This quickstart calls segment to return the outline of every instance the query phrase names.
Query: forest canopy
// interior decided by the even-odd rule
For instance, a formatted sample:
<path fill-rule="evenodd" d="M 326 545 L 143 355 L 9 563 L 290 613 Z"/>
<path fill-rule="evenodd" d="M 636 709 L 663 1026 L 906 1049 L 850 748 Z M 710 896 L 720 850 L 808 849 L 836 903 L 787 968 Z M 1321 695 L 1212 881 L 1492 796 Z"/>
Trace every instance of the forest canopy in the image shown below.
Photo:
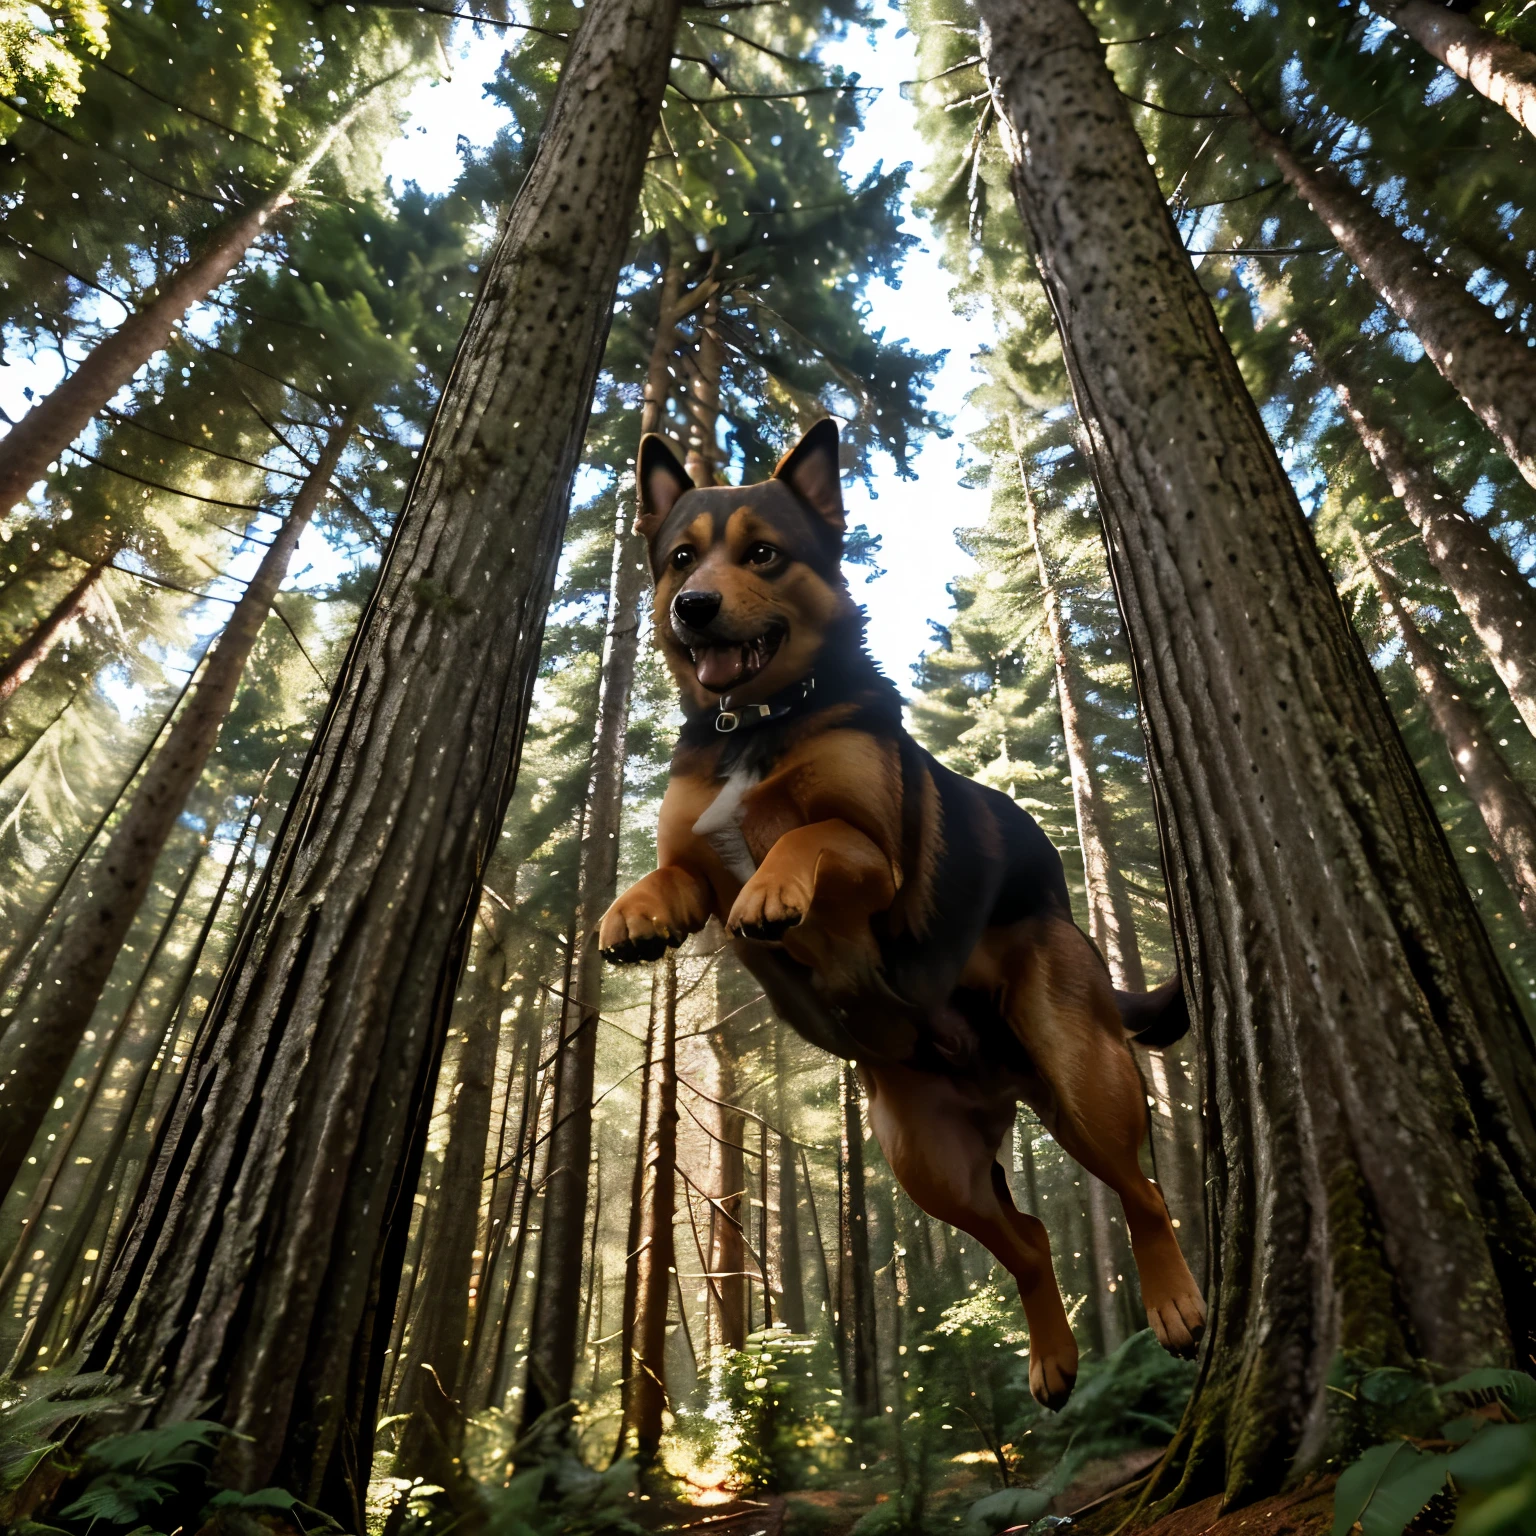
<path fill-rule="evenodd" d="M 64 0 L 0 8 L 0 1527 L 41 1534 L 699 1530 L 821 1536 L 1222 1528 L 1497 1536 L 1536 1528 L 1536 132 L 1536 12 L 1512 0 L 549 0 Z M 1061 859 L 1074 920 L 1122 997 L 1178 979 L 1188 1032 L 1127 1046 L 1148 1116 L 1140 1157 L 1210 1312 L 1193 1350 L 1148 1314 L 1136 1215 L 1067 1151 L 1056 1104 L 1018 1107 L 992 1175 L 1044 1231 L 1082 1366 L 1054 1408 L 1042 1404 L 1016 1272 L 909 1195 L 880 1148 L 868 1063 L 828 1053 L 788 1024 L 717 919 L 644 965 L 605 965 L 597 927 L 615 897 L 667 857 L 657 829 L 686 718 L 662 643 L 637 465 L 643 433 L 666 439 L 694 488 L 756 485 L 825 417 L 838 423 L 851 601 L 927 627 L 920 653 L 875 656 L 921 749 L 1030 814 Z M 497 125 L 417 182 L 397 170 L 424 113 Z M 886 318 L 901 287 L 929 318 L 917 343 Z M 878 141 L 894 110 L 922 151 L 907 162 Z M 922 498 L 924 588 L 902 533 Z M 943 611 L 909 611 L 937 574 L 949 581 Z"/>

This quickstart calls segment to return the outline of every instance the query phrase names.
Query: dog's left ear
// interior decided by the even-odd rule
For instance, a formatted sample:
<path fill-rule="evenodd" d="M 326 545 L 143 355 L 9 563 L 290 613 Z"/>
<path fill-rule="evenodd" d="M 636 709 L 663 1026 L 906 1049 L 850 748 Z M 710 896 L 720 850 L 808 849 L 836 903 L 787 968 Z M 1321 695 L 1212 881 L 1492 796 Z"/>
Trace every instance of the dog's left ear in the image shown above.
<path fill-rule="evenodd" d="M 839 441 L 837 424 L 830 418 L 824 418 L 810 428 L 795 447 L 782 458 L 774 472 L 774 477 L 783 481 L 809 504 L 832 528 L 841 533 L 845 527 L 845 514 L 842 500 L 838 456 Z"/>
<path fill-rule="evenodd" d="M 634 531 L 649 542 L 660 528 L 681 495 L 696 487 L 664 438 L 657 433 L 648 433 L 642 438 L 637 459 L 637 515 Z"/>

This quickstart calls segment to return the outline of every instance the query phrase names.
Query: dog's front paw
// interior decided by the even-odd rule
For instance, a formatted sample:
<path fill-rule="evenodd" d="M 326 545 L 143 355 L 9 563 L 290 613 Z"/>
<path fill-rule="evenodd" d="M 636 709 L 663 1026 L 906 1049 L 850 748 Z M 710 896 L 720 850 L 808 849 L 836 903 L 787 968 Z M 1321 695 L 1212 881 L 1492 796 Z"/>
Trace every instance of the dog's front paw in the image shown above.
<path fill-rule="evenodd" d="M 681 872 L 666 868 L 652 873 L 618 898 L 604 916 L 598 932 L 598 945 L 603 957 L 611 963 L 626 964 L 657 960 L 670 948 L 678 948 L 690 934 L 702 928 L 709 917 L 695 880 Z"/>
<path fill-rule="evenodd" d="M 735 935 L 749 939 L 771 942 L 781 939 L 785 933 L 802 922 L 811 904 L 812 891 L 798 881 L 764 877 L 760 871 L 741 891 L 727 919 L 727 928 Z"/>

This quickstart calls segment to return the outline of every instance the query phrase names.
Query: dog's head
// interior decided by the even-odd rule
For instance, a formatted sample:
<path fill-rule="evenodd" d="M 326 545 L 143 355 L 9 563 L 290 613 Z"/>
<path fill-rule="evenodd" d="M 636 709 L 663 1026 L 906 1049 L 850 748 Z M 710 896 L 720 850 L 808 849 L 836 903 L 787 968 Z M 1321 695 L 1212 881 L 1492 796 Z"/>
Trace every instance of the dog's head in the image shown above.
<path fill-rule="evenodd" d="M 768 481 L 749 487 L 695 487 L 663 438 L 649 433 L 642 441 L 637 463 L 638 503 L 637 531 L 647 540 L 655 586 L 654 627 L 687 708 L 702 710 L 727 697 L 732 707 L 758 703 L 810 673 L 830 626 L 858 612 L 840 570 L 844 516 L 840 485 L 837 426 L 830 419 L 819 421 L 781 461 Z"/>

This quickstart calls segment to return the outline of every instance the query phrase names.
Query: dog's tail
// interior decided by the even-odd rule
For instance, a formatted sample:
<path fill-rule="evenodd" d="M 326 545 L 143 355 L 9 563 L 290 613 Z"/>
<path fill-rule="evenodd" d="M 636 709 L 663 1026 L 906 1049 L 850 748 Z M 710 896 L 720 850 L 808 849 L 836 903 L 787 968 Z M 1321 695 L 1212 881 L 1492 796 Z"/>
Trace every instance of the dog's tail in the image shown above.
<path fill-rule="evenodd" d="M 1176 974 L 1168 980 L 1148 992 L 1127 992 L 1116 990 L 1115 995 L 1123 1026 L 1136 1044 L 1154 1048 L 1163 1048 L 1182 1038 L 1189 1030 L 1189 1015 L 1180 977 Z"/>

